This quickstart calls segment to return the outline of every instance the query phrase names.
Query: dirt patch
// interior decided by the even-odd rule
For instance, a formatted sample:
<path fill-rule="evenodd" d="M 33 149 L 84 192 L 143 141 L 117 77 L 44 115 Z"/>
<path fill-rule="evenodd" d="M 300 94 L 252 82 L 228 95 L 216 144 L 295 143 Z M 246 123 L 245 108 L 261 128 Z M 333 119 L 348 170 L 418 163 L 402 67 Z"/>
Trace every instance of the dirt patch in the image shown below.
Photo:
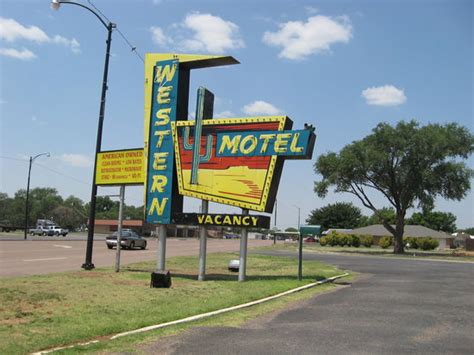
<path fill-rule="evenodd" d="M 30 322 L 30 320 L 23 318 L 10 318 L 12 319 L 8 319 L 0 320 L 0 325 L 11 326 L 22 324 L 25 324 Z"/>

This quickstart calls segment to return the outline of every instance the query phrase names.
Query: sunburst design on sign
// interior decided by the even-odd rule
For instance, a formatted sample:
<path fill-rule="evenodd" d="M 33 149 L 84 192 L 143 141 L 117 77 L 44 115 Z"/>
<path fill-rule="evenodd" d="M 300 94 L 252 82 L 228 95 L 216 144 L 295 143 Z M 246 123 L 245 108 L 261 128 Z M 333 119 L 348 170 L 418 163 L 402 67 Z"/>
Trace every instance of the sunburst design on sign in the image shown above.
<path fill-rule="evenodd" d="M 261 156 L 237 153 L 233 156 L 219 156 L 217 150 L 218 134 L 224 133 L 253 132 L 283 131 L 291 128 L 292 124 L 291 120 L 285 116 L 265 116 L 263 117 L 216 119 L 202 120 L 201 153 L 204 157 L 210 148 L 210 157 L 199 164 L 197 184 L 191 183 L 192 163 L 192 150 L 188 147 L 193 144 L 192 140 L 195 121 L 180 121 L 172 123 L 172 131 L 174 143 L 179 191 L 181 195 L 198 198 L 258 211 L 270 211 L 274 196 L 272 186 L 278 186 L 284 158 L 274 155 Z M 248 150 L 249 146 L 242 141 L 238 149 Z"/>

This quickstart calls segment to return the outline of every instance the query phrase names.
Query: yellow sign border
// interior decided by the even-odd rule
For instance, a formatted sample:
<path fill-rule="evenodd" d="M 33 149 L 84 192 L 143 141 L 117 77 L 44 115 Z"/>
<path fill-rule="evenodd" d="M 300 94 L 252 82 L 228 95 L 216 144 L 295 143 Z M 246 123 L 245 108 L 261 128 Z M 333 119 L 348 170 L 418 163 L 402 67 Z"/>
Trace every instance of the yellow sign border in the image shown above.
<path fill-rule="evenodd" d="M 197 192 L 189 192 L 184 189 L 184 184 L 182 180 L 181 169 L 181 162 L 179 152 L 179 144 L 177 134 L 177 127 L 195 126 L 195 121 L 177 121 L 171 123 L 172 132 L 174 144 L 178 183 L 179 193 L 184 196 L 192 197 L 210 201 L 234 206 L 261 212 L 265 212 L 265 208 L 267 203 L 278 156 L 272 156 L 265 181 L 261 200 L 259 204 L 239 202 L 222 197 L 220 198 Z M 256 116 L 258 117 L 236 118 L 210 119 L 201 121 L 203 126 L 230 124 L 261 123 L 275 122 L 279 123 L 278 131 L 283 131 L 288 117 L 286 116 Z"/>

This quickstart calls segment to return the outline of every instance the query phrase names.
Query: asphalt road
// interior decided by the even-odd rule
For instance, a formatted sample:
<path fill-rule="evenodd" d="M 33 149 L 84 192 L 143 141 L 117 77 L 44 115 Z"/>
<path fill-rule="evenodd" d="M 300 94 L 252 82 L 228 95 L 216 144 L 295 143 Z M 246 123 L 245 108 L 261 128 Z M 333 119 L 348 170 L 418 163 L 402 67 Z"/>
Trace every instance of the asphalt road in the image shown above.
<path fill-rule="evenodd" d="M 182 335 L 160 340 L 144 349 L 147 353 L 162 352 L 180 354 L 377 354 L 474 354 L 474 263 L 461 263 L 405 259 L 401 260 L 366 256 L 308 254 L 306 258 L 336 264 L 342 269 L 348 269 L 363 273 L 349 286 L 345 286 L 334 292 L 320 295 L 274 315 L 261 317 L 246 324 L 240 328 L 225 327 L 215 328 L 194 328 Z"/>
<path fill-rule="evenodd" d="M 0 277 L 44 274 L 65 271 L 79 270 L 85 259 L 86 240 L 85 236 L 64 237 L 30 237 L 26 241 L 21 238 L 14 238 L 10 237 L 0 238 Z M 167 242 L 167 257 L 174 256 L 199 255 L 199 239 L 169 238 Z M 121 250 L 121 265 L 140 261 L 157 260 L 157 239 L 148 239 L 148 246 L 146 250 Z M 93 262 L 96 267 L 114 266 L 116 251 L 107 249 L 103 236 L 99 236 L 94 240 L 93 257 Z M 238 251 L 240 247 L 240 239 L 230 240 L 214 239 L 208 238 L 207 253 L 222 251 Z M 273 241 L 263 240 L 249 240 L 249 246 L 270 245 Z"/>

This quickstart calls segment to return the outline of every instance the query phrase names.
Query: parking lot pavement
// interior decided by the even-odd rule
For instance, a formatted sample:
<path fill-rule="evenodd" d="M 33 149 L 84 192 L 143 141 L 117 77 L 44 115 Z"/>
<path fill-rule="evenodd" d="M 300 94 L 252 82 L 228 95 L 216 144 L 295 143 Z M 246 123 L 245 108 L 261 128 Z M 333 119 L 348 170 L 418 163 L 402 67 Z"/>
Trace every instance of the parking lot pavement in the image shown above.
<path fill-rule="evenodd" d="M 85 259 L 86 237 L 65 238 L 61 237 L 41 237 L 30 240 L 6 240 L 0 239 L 0 277 L 44 274 L 58 272 L 80 270 Z M 199 254 L 199 240 L 192 238 L 168 238 L 166 254 L 167 257 Z M 146 250 L 123 250 L 121 254 L 121 264 L 124 265 L 135 262 L 156 260 L 157 254 L 157 239 L 148 239 L 148 246 Z M 95 238 L 93 252 L 93 262 L 96 268 L 114 265 L 115 261 L 116 250 L 107 249 L 103 236 Z M 240 246 L 240 239 L 226 240 L 208 238 L 207 253 L 218 252 L 238 251 Z M 269 245 L 273 242 L 266 240 L 249 240 L 249 247 L 265 245 Z"/>
<path fill-rule="evenodd" d="M 305 258 L 318 260 L 362 273 L 351 285 L 342 287 L 337 291 L 317 296 L 271 316 L 261 317 L 249 322 L 242 327 L 194 328 L 184 334 L 160 340 L 143 350 L 149 353 L 165 348 L 171 353 L 182 354 L 190 353 L 197 354 L 346 354 L 473 354 L 474 350 L 474 263 L 454 263 L 406 259 L 402 260 L 362 256 L 308 254 Z"/>

